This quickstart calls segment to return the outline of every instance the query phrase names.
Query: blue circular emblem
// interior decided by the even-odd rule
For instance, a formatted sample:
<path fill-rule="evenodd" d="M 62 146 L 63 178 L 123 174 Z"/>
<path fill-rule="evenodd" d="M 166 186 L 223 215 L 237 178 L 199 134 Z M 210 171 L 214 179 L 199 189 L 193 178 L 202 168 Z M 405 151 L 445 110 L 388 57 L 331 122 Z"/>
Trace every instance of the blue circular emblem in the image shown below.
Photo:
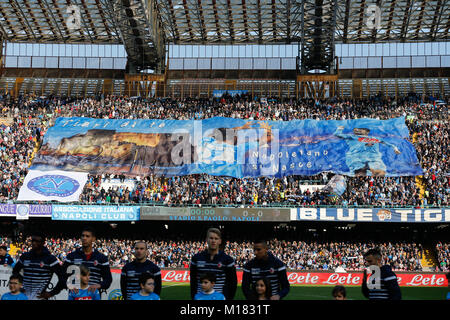
<path fill-rule="evenodd" d="M 110 292 L 108 296 L 108 300 L 123 300 L 122 294 L 120 289 L 115 289 Z"/>
<path fill-rule="evenodd" d="M 18 205 L 17 208 L 17 214 L 20 216 L 26 216 L 29 212 L 29 206 L 27 205 Z"/>
<path fill-rule="evenodd" d="M 46 196 L 50 196 L 67 197 L 71 195 L 77 191 L 80 185 L 75 179 L 65 176 L 61 175 L 43 175 L 45 176 L 37 177 L 32 179 L 28 182 L 27 187 L 31 190 L 42 195 Z"/>

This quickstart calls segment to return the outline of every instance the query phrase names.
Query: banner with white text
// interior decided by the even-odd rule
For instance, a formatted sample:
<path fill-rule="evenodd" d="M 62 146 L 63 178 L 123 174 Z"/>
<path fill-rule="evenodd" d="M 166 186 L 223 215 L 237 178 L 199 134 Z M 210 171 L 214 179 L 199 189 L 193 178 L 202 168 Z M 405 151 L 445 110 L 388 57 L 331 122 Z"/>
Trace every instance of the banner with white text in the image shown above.
<path fill-rule="evenodd" d="M 404 208 L 310 208 L 305 207 L 301 208 L 297 208 L 297 214 L 295 218 L 291 217 L 291 220 L 306 221 L 323 221 L 346 222 L 379 222 L 430 223 L 441 223 L 450 222 L 450 208 L 432 208 L 426 209 Z"/>
<path fill-rule="evenodd" d="M 139 220 L 139 206 L 123 206 L 101 205 L 52 205 L 52 220 L 63 220 L 86 221 L 135 221 Z"/>
<path fill-rule="evenodd" d="M 45 134 L 42 146 L 33 161 L 31 169 L 42 170 L 61 170 L 87 172 L 94 174 L 123 174 L 133 176 L 154 175 L 175 176 L 195 174 L 207 174 L 217 176 L 230 176 L 238 178 L 266 176 L 312 175 L 327 172 L 350 176 L 415 176 L 423 173 L 403 117 L 385 120 L 372 119 L 322 120 L 262 121 L 219 117 L 200 120 L 119 119 L 57 118 L 55 124 Z"/>

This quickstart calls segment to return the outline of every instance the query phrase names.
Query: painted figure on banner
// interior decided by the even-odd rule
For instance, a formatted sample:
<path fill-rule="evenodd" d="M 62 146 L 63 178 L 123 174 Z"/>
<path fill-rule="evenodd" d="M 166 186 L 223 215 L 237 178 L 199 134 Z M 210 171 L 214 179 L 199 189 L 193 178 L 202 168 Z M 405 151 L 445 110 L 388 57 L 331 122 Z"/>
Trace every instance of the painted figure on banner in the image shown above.
<path fill-rule="evenodd" d="M 400 154 L 401 152 L 395 145 L 383 140 L 379 137 L 369 136 L 370 129 L 364 128 L 354 128 L 352 134 L 344 134 L 343 132 L 344 126 L 339 126 L 334 134 L 340 138 L 345 140 L 349 147 L 349 149 L 346 154 L 346 162 L 350 170 L 350 175 L 361 176 L 366 176 L 369 170 L 373 176 L 384 176 L 386 173 L 386 166 L 382 159 L 382 154 L 379 148 L 380 144 L 383 144 L 392 148 L 396 154 Z"/>
<path fill-rule="evenodd" d="M 334 120 L 317 120 L 267 121 L 218 117 L 199 120 L 135 120 L 131 121 L 71 118 L 58 118 L 55 125 L 49 129 L 44 137 L 43 145 L 34 159 L 30 169 L 47 171 L 52 170 L 79 171 L 94 174 L 111 173 L 133 176 L 151 174 L 169 176 L 178 176 L 192 174 L 205 174 L 238 178 L 268 176 L 281 177 L 291 175 L 315 175 L 325 171 L 350 176 L 410 176 L 423 174 L 414 146 L 409 140 L 409 132 L 403 117 L 386 120 L 368 119 Z"/>

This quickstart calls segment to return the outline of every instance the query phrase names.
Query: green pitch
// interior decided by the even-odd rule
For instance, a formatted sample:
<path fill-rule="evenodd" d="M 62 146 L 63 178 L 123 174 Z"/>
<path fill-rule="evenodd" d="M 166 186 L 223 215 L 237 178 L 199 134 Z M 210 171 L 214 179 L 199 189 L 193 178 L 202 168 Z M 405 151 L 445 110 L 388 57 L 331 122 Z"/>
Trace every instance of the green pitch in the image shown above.
<path fill-rule="evenodd" d="M 331 296 L 332 286 L 291 286 L 290 292 L 285 299 L 288 300 L 331 300 Z M 449 289 L 445 287 L 433 288 L 434 287 L 427 288 L 401 287 L 401 289 L 403 300 L 445 300 Z M 161 300 L 190 300 L 190 289 L 188 285 L 182 284 L 184 285 L 169 283 L 163 284 L 161 295 Z M 368 300 L 362 295 L 360 287 L 355 287 L 347 286 L 347 300 Z M 239 285 L 238 287 L 235 299 L 238 300 L 244 300 L 244 296 L 241 288 Z"/>

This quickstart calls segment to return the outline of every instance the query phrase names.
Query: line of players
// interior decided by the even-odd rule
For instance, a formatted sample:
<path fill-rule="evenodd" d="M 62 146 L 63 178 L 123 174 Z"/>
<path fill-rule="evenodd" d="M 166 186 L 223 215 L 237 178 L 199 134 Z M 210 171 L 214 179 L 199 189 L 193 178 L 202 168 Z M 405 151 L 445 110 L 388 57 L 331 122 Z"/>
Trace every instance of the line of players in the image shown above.
<path fill-rule="evenodd" d="M 62 265 L 49 251 L 45 246 L 45 236 L 41 233 L 37 232 L 32 235 L 32 247 L 30 251 L 22 254 L 15 265 L 9 284 L 11 292 L 2 296 L 2 300 L 37 299 L 48 299 L 58 294 L 65 289 L 69 289 L 69 300 L 100 300 L 100 292 L 107 290 L 113 282 L 108 258 L 93 247 L 96 240 L 95 230 L 87 226 L 81 232 L 81 247 L 68 254 Z M 222 239 L 221 230 L 211 227 L 206 234 L 207 249 L 194 255 L 190 265 L 190 290 L 191 300 L 234 300 L 238 282 L 234 259 L 220 250 Z M 267 241 L 257 240 L 253 246 L 255 257 L 243 266 L 242 291 L 247 300 L 267 299 L 272 300 L 279 300 L 287 296 L 290 290 L 290 286 L 287 276 L 286 265 L 269 251 Z M 120 284 L 123 300 L 159 300 L 162 285 L 160 268 L 148 259 L 148 247 L 144 241 L 137 241 L 134 247 L 135 260 L 126 264 L 121 271 Z M 364 254 L 364 258 L 372 273 L 369 277 L 365 268 L 361 293 L 368 299 L 397 300 L 401 299 L 401 293 L 396 276 L 389 265 L 381 265 L 382 258 L 378 249 L 371 249 Z M 70 272 L 75 269 L 70 266 L 78 266 L 80 272 L 78 276 L 79 284 L 74 287 L 69 283 L 74 276 Z M 58 282 L 51 291 L 47 291 L 53 274 L 57 274 Z M 20 293 L 22 282 L 25 294 Z"/>

